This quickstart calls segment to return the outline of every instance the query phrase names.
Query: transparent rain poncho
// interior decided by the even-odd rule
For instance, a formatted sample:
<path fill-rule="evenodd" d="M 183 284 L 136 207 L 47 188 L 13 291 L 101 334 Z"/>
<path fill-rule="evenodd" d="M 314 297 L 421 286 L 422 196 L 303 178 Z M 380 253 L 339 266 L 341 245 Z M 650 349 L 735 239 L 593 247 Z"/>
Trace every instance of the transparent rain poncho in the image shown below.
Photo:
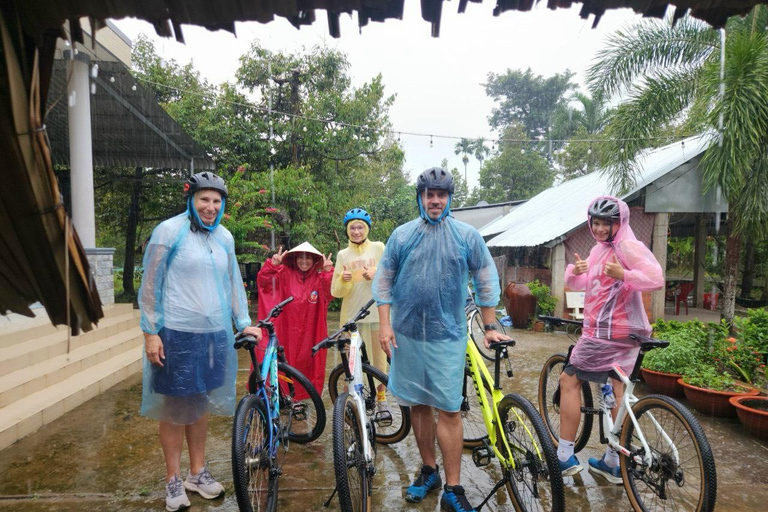
<path fill-rule="evenodd" d="M 565 274 L 566 286 L 575 291 L 585 291 L 583 330 L 582 335 L 571 354 L 570 363 L 579 370 L 590 372 L 608 371 L 616 363 L 629 375 L 639 352 L 639 344 L 629 338 L 629 334 L 650 335 L 651 329 L 642 300 L 642 292 L 664 288 L 664 279 L 660 265 L 650 250 L 636 238 L 629 224 L 629 208 L 622 200 L 608 196 L 595 198 L 592 204 L 601 199 L 611 199 L 620 206 L 620 226 L 611 243 L 598 241 L 586 260 L 588 264 L 588 272 L 578 275 L 573 274 L 574 265 L 568 265 Z M 613 261 L 614 255 L 624 269 L 624 280 L 618 280 L 603 274 L 606 262 Z M 591 232 L 591 218 L 588 223 Z"/>
<path fill-rule="evenodd" d="M 339 320 L 340 326 L 352 319 L 355 315 L 372 297 L 372 281 L 367 281 L 363 275 L 365 268 L 376 270 L 385 248 L 383 243 L 366 240 L 360 244 L 349 242 L 348 247 L 338 252 L 335 265 L 335 269 L 330 291 L 334 297 L 342 298 L 341 311 Z M 368 356 L 373 365 L 386 372 L 388 371 L 386 355 L 381 348 L 378 337 L 379 319 L 377 307 L 373 306 L 369 309 L 370 314 L 358 322 L 358 329 L 365 343 Z M 342 274 L 346 269 L 352 273 L 352 279 L 347 282 L 343 281 Z"/>
<path fill-rule="evenodd" d="M 234 347 L 233 324 L 239 331 L 251 325 L 243 282 L 235 254 L 233 236 L 221 225 L 210 231 L 192 232 L 187 212 L 162 222 L 153 232 L 143 260 L 144 271 L 139 297 L 142 330 L 146 333 L 159 335 L 163 341 L 165 356 L 162 367 L 149 363 L 145 353 L 143 359 L 143 390 L 141 414 L 156 419 L 185 425 L 193 423 L 205 413 L 232 415 L 235 410 L 237 359 Z"/>
<path fill-rule="evenodd" d="M 495 264 L 481 236 L 473 227 L 446 216 L 439 222 L 431 223 L 421 219 L 414 220 L 396 229 L 389 238 L 373 283 L 373 296 L 378 304 L 391 304 L 390 318 L 398 347 L 392 349 L 389 388 L 395 396 L 406 404 L 423 404 L 447 411 L 458 411 L 461 403 L 467 336 L 467 324 L 464 308 L 468 292 L 467 285 L 471 274 L 478 306 L 495 307 L 499 299 L 500 291 Z"/>

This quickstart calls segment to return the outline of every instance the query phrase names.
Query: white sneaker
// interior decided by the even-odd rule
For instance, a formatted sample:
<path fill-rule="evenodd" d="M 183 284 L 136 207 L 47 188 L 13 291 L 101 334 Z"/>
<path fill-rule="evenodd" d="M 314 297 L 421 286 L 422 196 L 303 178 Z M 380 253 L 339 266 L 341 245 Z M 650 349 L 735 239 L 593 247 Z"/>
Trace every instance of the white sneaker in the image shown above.
<path fill-rule="evenodd" d="M 166 485 L 166 510 L 170 512 L 174 512 L 188 508 L 191 506 L 190 502 L 185 492 L 183 483 L 178 476 L 175 475 Z"/>
<path fill-rule="evenodd" d="M 186 489 L 199 494 L 204 498 L 209 499 L 216 499 L 224 493 L 224 489 L 222 485 L 213 478 L 208 469 L 205 466 L 196 476 L 189 473 L 184 483 Z"/>

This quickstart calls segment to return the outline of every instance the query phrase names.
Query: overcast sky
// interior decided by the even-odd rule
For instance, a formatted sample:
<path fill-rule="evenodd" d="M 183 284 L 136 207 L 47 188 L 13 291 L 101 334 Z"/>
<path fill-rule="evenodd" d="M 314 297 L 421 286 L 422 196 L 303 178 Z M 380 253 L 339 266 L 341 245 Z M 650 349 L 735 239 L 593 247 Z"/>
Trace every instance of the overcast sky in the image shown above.
<path fill-rule="evenodd" d="M 215 84 L 233 80 L 239 57 L 246 52 L 251 42 L 258 38 L 268 49 L 294 51 L 319 45 L 327 45 L 345 52 L 351 64 L 350 73 L 356 86 L 369 81 L 377 74 L 382 73 L 386 93 L 397 95 L 389 116 L 395 131 L 433 134 L 433 148 L 428 137 L 402 135 L 402 144 L 406 153 L 405 167 L 413 177 L 426 168 L 438 165 L 447 157 L 450 168 L 456 167 L 463 171 L 463 164 L 453 149 L 459 137 L 493 139 L 487 120 L 494 103 L 486 96 L 483 85 L 489 72 L 502 73 L 507 69 L 531 69 L 537 74 L 548 76 L 569 69 L 577 74 L 576 80 L 583 85 L 585 71 L 608 34 L 641 18 L 628 10 L 609 11 L 594 30 L 591 19 L 584 21 L 578 15 L 580 4 L 569 10 L 550 11 L 541 4 L 529 13 L 507 12 L 498 17 L 492 17 L 493 1 L 469 4 L 464 14 L 456 13 L 458 2 L 445 2 L 439 39 L 430 37 L 430 25 L 421 19 L 420 2 L 408 1 L 405 5 L 404 19 L 370 24 L 359 31 L 354 17 L 341 16 L 341 39 L 330 38 L 324 11 L 318 11 L 316 24 L 298 30 L 281 17 L 266 25 L 255 23 L 237 23 L 237 37 L 226 31 L 211 32 L 199 27 L 183 26 L 186 45 L 157 36 L 152 25 L 132 19 L 116 20 L 117 26 L 133 41 L 143 32 L 154 41 L 161 56 L 184 63 L 192 60 L 201 74 Z M 469 187 L 477 184 L 479 164 L 473 157 L 468 164 Z"/>

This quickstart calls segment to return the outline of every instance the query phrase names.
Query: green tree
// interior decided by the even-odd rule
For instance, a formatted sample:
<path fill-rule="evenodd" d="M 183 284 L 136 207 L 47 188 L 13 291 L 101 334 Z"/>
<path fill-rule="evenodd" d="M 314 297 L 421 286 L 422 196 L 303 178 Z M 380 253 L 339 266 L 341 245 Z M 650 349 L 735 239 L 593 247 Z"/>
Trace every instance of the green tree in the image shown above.
<path fill-rule="evenodd" d="M 768 219 L 768 70 L 767 8 L 758 5 L 746 18 L 733 17 L 727 22 L 724 52 L 724 79 L 720 75 L 721 33 L 686 16 L 673 25 L 671 18 L 661 21 L 644 21 L 611 36 L 590 72 L 590 83 L 594 91 L 608 97 L 620 91 L 628 91 L 628 100 L 620 105 L 605 130 L 607 138 L 622 140 L 620 144 L 607 144 L 607 156 L 612 164 L 609 170 L 617 189 L 626 189 L 633 183 L 637 165 L 633 157 L 639 150 L 650 145 L 649 138 L 681 130 L 704 133 L 712 142 L 701 163 L 705 186 L 709 189 L 719 186 L 729 205 L 722 317 L 730 323 L 733 319 L 742 232 L 758 238 Z"/>

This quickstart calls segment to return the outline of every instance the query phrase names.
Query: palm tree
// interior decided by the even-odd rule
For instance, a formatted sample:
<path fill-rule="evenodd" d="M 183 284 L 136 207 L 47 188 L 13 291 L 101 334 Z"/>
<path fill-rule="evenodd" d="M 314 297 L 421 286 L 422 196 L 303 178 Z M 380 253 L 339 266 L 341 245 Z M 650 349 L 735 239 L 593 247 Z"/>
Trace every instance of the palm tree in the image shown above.
<path fill-rule="evenodd" d="M 606 138 L 624 142 L 606 145 L 612 179 L 616 188 L 626 190 L 634 181 L 636 165 L 633 159 L 636 152 L 650 145 L 649 138 L 672 133 L 705 133 L 713 141 L 701 160 L 705 188 L 719 187 L 729 204 L 722 317 L 730 323 L 733 318 L 742 233 L 757 236 L 768 218 L 768 36 L 766 29 L 768 9 L 758 5 L 746 18 L 731 17 L 726 26 L 725 36 L 706 25 L 687 17 L 673 24 L 670 18 L 663 21 L 643 21 L 610 37 L 588 74 L 593 93 L 610 97 L 620 92 L 629 99 L 620 105 L 605 130 Z M 721 49 L 724 41 L 724 73 L 721 79 Z"/>
<path fill-rule="evenodd" d="M 461 138 L 460 142 L 457 142 L 454 149 L 454 153 L 457 155 L 462 154 L 462 161 L 464 165 L 464 177 L 465 183 L 467 180 L 467 165 L 469 160 L 468 153 L 471 153 L 473 148 L 473 142 L 471 139 Z"/>
<path fill-rule="evenodd" d="M 474 140 L 472 146 L 474 153 L 475 158 L 479 161 L 481 168 L 485 158 L 489 156 L 490 151 L 485 144 L 485 138 L 479 138 Z"/>

